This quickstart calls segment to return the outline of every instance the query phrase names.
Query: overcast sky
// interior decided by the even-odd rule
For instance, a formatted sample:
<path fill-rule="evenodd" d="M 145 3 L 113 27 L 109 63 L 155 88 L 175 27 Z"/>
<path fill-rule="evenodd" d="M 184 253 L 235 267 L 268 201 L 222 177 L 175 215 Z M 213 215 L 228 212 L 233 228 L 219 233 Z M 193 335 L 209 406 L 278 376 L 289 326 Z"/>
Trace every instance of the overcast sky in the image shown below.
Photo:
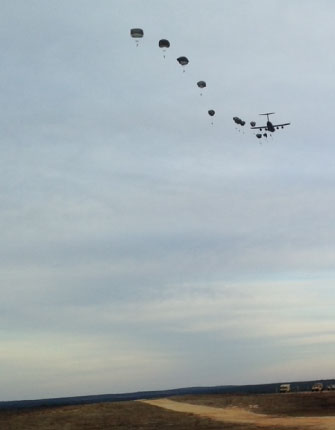
<path fill-rule="evenodd" d="M 335 333 L 334 119 L 335 63 L 334 1 L 266 0 L 102 0 L 94 2 L 86 0 L 2 0 L 0 20 L 1 67 L 0 248 L 0 400 L 25 399 L 173 388 L 187 386 L 261 383 L 334 377 Z M 290 126 L 258 141 L 247 125 L 253 120 L 262 125 L 265 118 L 257 114 L 274 111 L 273 122 L 291 122 Z M 132 27 L 143 27 L 144 37 L 137 48 L 129 33 Z M 165 59 L 157 44 L 162 37 L 172 42 Z M 175 58 L 185 55 L 191 60 L 184 73 Z M 232 116 L 239 116 L 248 123 L 244 128 L 236 128 Z M 202 96 L 195 83 L 200 79 L 208 82 Z M 216 109 L 213 126 L 206 110 Z"/>

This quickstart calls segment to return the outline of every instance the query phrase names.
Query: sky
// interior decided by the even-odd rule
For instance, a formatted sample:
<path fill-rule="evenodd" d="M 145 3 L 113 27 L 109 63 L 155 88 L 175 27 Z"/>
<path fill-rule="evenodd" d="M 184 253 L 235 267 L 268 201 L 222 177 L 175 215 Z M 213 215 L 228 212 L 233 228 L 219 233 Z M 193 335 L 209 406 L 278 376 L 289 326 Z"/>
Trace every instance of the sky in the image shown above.
<path fill-rule="evenodd" d="M 0 401 L 166 389 L 179 387 L 261 383 L 334 378 L 335 332 L 335 232 L 334 219 L 335 151 L 333 143 L 335 57 L 333 53 L 335 4 L 331 1 L 269 0 L 98 0 L 56 0 L 2 0 L 0 20 L 0 46 L 2 54 L 0 73 L 0 210 L 0 369 Z M 273 122 L 292 122 L 287 128 L 259 141 L 249 127 L 249 122 L 265 123 L 259 113 L 271 111 Z M 138 47 L 130 35 L 130 28 L 143 28 L 145 34 Z M 167 37 L 171 45 L 164 58 L 157 41 Z M 190 61 L 184 72 L 175 58 L 186 55 Z M 246 127 L 234 127 L 233 115 L 246 120 Z M 195 83 L 200 80 L 208 82 L 202 96 Z M 213 126 L 207 109 L 216 109 Z"/>

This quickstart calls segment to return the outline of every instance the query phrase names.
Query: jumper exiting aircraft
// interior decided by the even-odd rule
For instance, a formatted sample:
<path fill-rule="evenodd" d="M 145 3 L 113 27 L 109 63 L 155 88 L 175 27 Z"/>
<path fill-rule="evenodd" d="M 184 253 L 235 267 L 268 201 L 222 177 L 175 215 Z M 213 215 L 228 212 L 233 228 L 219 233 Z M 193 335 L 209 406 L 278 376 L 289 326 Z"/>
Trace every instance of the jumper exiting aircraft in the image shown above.
<path fill-rule="evenodd" d="M 260 114 L 261 115 L 266 115 L 267 117 L 267 123 L 265 126 L 255 127 L 257 126 L 252 126 L 251 129 L 259 129 L 261 132 L 264 128 L 265 131 L 274 132 L 275 132 L 276 128 L 278 131 L 279 127 L 283 128 L 288 125 L 290 125 L 290 123 L 276 124 L 274 125 L 269 119 L 269 115 L 275 114 L 274 113 L 273 111 L 272 113 L 268 113 Z"/>

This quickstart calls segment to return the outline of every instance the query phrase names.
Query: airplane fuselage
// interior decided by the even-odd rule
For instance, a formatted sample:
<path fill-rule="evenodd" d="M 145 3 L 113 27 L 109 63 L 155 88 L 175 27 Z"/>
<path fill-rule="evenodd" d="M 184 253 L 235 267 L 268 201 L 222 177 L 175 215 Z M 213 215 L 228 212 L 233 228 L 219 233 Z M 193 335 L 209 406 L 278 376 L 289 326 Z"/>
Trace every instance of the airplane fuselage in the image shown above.
<path fill-rule="evenodd" d="M 267 121 L 267 124 L 266 129 L 270 132 L 275 132 L 275 129 L 273 125 L 270 121 Z"/>

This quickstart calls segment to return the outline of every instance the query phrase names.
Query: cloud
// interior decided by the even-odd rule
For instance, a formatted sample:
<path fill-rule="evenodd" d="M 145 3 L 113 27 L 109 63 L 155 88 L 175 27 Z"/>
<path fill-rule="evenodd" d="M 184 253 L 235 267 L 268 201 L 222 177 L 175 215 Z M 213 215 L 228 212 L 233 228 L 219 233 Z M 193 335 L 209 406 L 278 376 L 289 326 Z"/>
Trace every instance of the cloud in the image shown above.
<path fill-rule="evenodd" d="M 0 219 L 1 334 L 5 339 L 8 380 L 21 368 L 27 390 L 17 377 L 10 390 L 0 389 L 1 398 L 29 396 L 30 373 L 40 380 L 55 369 L 36 396 L 67 394 L 66 384 L 70 377 L 74 393 L 87 394 L 87 385 L 98 391 L 112 391 L 98 369 L 120 372 L 113 387 L 121 391 L 178 384 L 217 384 L 218 373 L 227 384 L 266 378 L 278 364 L 278 375 L 294 375 L 306 347 L 315 361 L 320 356 L 320 344 L 331 352 L 333 318 L 334 204 L 333 142 L 331 132 L 334 58 L 330 55 L 334 33 L 331 2 L 305 2 L 243 2 L 237 6 L 232 2 L 173 1 L 168 7 L 152 0 L 93 4 L 60 1 L 51 6 L 37 0 L 29 4 L 16 0 L 2 6 L 1 25 L 3 64 L 0 72 L 3 101 L 1 112 Z M 277 121 L 292 121 L 291 126 L 259 143 L 248 129 L 236 131 L 231 117 L 236 115 L 262 123 L 258 113 L 274 109 Z M 146 35 L 137 49 L 128 32 L 133 26 L 143 26 Z M 161 37 L 169 38 L 172 44 L 164 60 L 156 44 Z M 190 62 L 184 74 L 175 60 L 180 55 L 189 55 Z M 82 370 L 88 377 L 83 384 L 75 371 L 80 357 L 85 357 Z M 201 98 L 195 84 L 200 78 L 207 81 L 206 91 Z M 213 127 L 206 111 L 210 108 L 217 110 Z M 311 376 L 317 368 L 312 363 L 303 373 Z M 115 342 L 117 352 L 107 364 L 113 350 L 109 338 Z M 127 363 L 127 369 L 120 367 L 120 359 Z"/>
<path fill-rule="evenodd" d="M 115 393 L 130 389 L 139 390 L 149 381 L 146 386 L 150 387 L 151 381 L 173 371 L 175 357 L 166 353 L 157 352 L 148 345 L 139 345 L 134 339 L 128 340 L 123 336 L 112 335 L 108 337 L 96 335 L 71 335 L 55 334 L 40 334 L 26 335 L 24 341 L 21 337 L 13 339 L 5 339 L 1 345 L 1 365 L 4 371 L 3 387 L 6 400 L 42 398 L 46 396 L 72 396 L 84 391 L 90 386 L 90 394 Z"/>

